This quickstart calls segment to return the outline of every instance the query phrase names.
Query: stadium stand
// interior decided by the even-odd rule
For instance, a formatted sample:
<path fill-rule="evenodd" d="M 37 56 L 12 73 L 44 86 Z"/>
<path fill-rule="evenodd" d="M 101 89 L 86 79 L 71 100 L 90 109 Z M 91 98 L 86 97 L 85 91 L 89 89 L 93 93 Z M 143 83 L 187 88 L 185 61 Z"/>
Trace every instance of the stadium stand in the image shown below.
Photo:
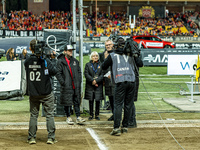
<path fill-rule="evenodd" d="M 97 14 L 97 29 L 96 26 L 96 18 L 95 12 L 91 14 L 84 12 L 84 24 L 87 30 L 89 36 L 109 36 L 110 34 L 125 35 L 165 35 L 193 35 L 198 36 L 197 31 L 199 29 L 199 25 L 200 16 L 199 12 L 187 12 L 183 13 L 177 12 L 169 12 L 165 18 L 157 18 L 159 17 L 152 18 L 148 18 L 136 17 L 135 27 L 132 30 L 130 27 L 127 13 L 123 12 L 110 12 L 110 14 L 102 11 Z M 70 12 L 58 11 L 45 11 L 40 15 L 34 14 L 28 11 L 12 11 L 7 14 L 1 14 L 1 29 L 6 29 L 18 31 L 19 30 L 32 30 L 55 29 L 70 29 L 72 25 L 72 15 Z"/>

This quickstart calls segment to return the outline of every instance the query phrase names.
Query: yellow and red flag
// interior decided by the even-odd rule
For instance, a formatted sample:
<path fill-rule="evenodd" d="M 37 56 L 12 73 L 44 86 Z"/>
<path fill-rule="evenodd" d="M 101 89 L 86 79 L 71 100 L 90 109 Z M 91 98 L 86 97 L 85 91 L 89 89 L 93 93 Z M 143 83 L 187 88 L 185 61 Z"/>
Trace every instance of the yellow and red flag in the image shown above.
<path fill-rule="evenodd" d="M 196 74 L 196 81 L 199 81 L 200 73 L 200 67 L 199 54 L 198 55 L 197 63 Z"/>
<path fill-rule="evenodd" d="M 86 36 L 89 37 L 90 37 L 90 30 L 88 28 L 86 31 Z"/>

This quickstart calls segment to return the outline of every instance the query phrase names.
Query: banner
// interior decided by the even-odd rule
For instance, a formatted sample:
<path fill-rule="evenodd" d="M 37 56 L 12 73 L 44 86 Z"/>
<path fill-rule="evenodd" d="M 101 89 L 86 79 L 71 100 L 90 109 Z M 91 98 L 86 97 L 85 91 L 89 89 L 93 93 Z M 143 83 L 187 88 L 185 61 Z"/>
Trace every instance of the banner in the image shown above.
<path fill-rule="evenodd" d="M 143 63 L 144 63 L 144 66 L 167 66 L 168 62 L 168 55 L 197 55 L 199 52 L 200 54 L 200 50 L 188 49 L 142 49 L 141 51 Z"/>
<path fill-rule="evenodd" d="M 0 92 L 8 91 L 19 90 L 20 90 L 21 80 L 21 61 L 1 61 L 0 64 Z"/>
<path fill-rule="evenodd" d="M 168 59 L 167 72 L 168 75 L 195 75 L 196 73 L 197 56 L 198 55 L 168 55 Z"/>
<path fill-rule="evenodd" d="M 43 31 L 37 31 L 33 30 L 33 31 L 28 30 L 24 31 L 25 30 L 18 31 L 10 30 L 2 29 L 4 30 L 0 30 L 0 37 L 37 37 L 35 36 L 39 37 L 43 37 Z"/>
<path fill-rule="evenodd" d="M 25 30 L 20 31 L 16 31 L 12 30 L 11 30 L 4 29 L 0 30 L 0 37 L 6 38 L 4 37 L 29 37 L 34 38 L 36 37 L 41 38 L 45 35 L 44 34 L 43 30 L 41 31 L 33 31 L 35 30 L 29 31 L 30 30 L 24 31 Z M 186 36 L 159 36 L 162 40 L 167 41 L 174 42 L 181 41 L 185 41 L 189 42 L 194 41 L 200 41 L 200 37 Z M 108 36 L 92 37 L 87 37 L 87 32 L 85 31 L 87 30 L 83 31 L 83 41 L 106 41 L 103 39 L 107 39 L 109 38 Z M 60 30 L 64 31 L 64 29 L 43 29 L 45 30 Z M 79 35 L 79 30 L 76 30 L 76 34 L 78 38 Z M 121 36 L 125 39 L 130 36 Z M 66 31 L 68 31 L 67 29 Z"/>
<path fill-rule="evenodd" d="M 35 37 L 29 37 L 23 38 L 25 37 L 21 37 L 17 38 L 4 38 L 0 39 L 0 49 L 4 49 L 5 50 L 5 54 L 7 50 L 12 47 L 13 49 L 14 47 L 15 53 L 19 54 L 22 53 L 23 48 L 24 49 L 25 49 L 29 50 L 26 52 L 31 53 L 31 51 L 29 49 L 30 41 L 33 39 L 35 39 Z M 39 40 L 42 40 L 41 36 L 40 38 L 36 38 Z"/>
<path fill-rule="evenodd" d="M 177 50 L 178 49 L 187 49 L 191 48 L 192 49 L 200 49 L 200 43 L 176 43 L 175 45 Z"/>
<path fill-rule="evenodd" d="M 60 52 L 58 51 L 63 51 L 65 45 L 69 45 L 70 44 L 71 46 L 72 42 L 72 30 L 68 30 L 54 29 L 44 29 L 44 35 L 43 40 L 46 41 L 48 47 L 54 50 Z"/>
<path fill-rule="evenodd" d="M 44 37 L 37 37 L 37 39 L 41 41 L 44 40 L 48 43 L 48 46 L 52 49 L 56 49 L 56 51 L 63 51 L 64 46 L 67 44 L 71 44 L 72 40 L 72 31 L 70 30 L 61 30 L 58 29 L 54 30 L 44 30 Z M 10 47 L 14 48 L 15 52 L 15 54 L 21 54 L 23 49 L 27 49 L 27 51 L 30 55 L 31 53 L 31 51 L 29 49 L 30 45 L 30 41 L 33 39 L 36 39 L 36 37 L 21 37 L 15 38 L 11 37 L 13 38 L 1 38 L 0 41 L 0 49 L 1 49 L 5 50 L 5 54 Z M 91 53 L 91 48 L 89 44 L 85 43 L 83 45 L 83 54 L 85 55 Z M 77 41 L 76 44 L 77 46 L 76 50 L 77 54 L 79 51 L 79 46 Z"/>
<path fill-rule="evenodd" d="M 65 45 L 70 45 L 68 44 L 72 45 L 73 43 L 72 30 L 53 29 L 45 29 L 44 32 L 44 36 L 43 40 L 45 40 L 47 44 L 48 47 L 52 49 L 57 51 L 59 53 L 63 51 Z M 91 48 L 87 43 L 83 43 L 83 54 L 85 55 L 91 53 Z M 79 44 L 80 43 L 76 42 L 76 53 L 79 53 Z"/>

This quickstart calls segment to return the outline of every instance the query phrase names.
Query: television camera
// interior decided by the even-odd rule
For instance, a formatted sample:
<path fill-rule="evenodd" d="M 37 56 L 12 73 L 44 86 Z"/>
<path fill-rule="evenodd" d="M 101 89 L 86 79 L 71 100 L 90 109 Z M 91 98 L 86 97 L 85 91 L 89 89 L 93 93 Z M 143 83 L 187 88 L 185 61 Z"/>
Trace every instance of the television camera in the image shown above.
<path fill-rule="evenodd" d="M 116 53 L 128 55 L 136 57 L 139 57 L 140 55 L 140 51 L 142 51 L 138 48 L 138 44 L 130 37 L 125 40 L 124 39 L 122 36 L 111 36 L 110 38 L 114 43 L 114 49 Z"/>
<path fill-rule="evenodd" d="M 36 40 L 35 48 L 34 51 L 35 55 L 43 58 L 47 58 L 48 56 L 48 58 L 52 55 L 50 54 L 56 55 L 52 52 L 54 51 L 50 49 L 47 45 L 45 41 L 42 41 Z"/>

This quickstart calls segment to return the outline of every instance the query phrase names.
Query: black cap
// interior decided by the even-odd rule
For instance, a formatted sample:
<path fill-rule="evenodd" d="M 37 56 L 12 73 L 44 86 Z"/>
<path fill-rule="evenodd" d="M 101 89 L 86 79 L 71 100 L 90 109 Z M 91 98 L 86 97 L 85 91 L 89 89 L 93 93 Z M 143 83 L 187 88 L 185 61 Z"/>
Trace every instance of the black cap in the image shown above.
<path fill-rule="evenodd" d="M 65 45 L 64 48 L 65 51 L 70 50 L 75 50 L 72 45 Z"/>

